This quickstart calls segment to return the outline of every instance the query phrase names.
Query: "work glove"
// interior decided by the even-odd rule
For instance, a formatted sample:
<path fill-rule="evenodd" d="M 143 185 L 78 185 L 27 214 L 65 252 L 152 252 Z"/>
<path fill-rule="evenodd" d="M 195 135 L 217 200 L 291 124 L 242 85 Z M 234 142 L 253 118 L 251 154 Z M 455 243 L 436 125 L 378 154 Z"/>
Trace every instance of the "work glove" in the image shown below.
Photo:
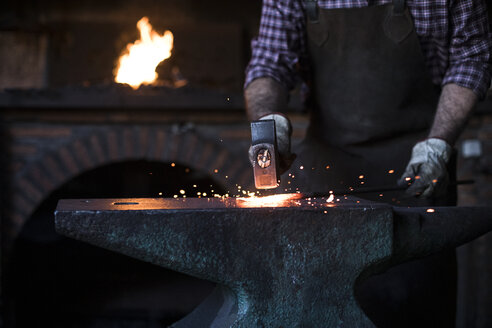
<path fill-rule="evenodd" d="M 415 196 L 419 198 L 428 198 L 432 196 L 439 196 L 445 193 L 449 180 L 449 176 L 447 170 L 447 165 L 450 159 L 452 152 L 452 147 L 443 140 L 435 138 L 431 138 L 418 143 L 413 147 L 411 159 L 407 166 L 405 171 L 398 182 L 398 184 L 403 186 L 408 185 L 408 188 L 405 193 L 410 196 Z"/>
<path fill-rule="evenodd" d="M 288 118 L 281 114 L 269 114 L 260 118 L 259 120 L 274 120 L 275 122 L 276 139 L 277 143 L 277 149 L 279 156 L 279 169 L 281 174 L 287 171 L 296 157 L 296 155 L 291 153 L 291 143 L 292 127 L 290 122 Z M 255 155 L 251 146 L 249 149 L 249 159 L 252 165 L 254 166 L 256 154 Z"/>

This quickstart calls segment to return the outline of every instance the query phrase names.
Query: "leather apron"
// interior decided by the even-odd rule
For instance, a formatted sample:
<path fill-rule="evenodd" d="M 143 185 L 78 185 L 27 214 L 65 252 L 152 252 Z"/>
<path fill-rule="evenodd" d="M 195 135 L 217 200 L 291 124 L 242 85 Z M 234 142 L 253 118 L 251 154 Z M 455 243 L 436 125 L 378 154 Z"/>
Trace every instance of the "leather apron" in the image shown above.
<path fill-rule="evenodd" d="M 311 120 L 306 139 L 299 148 L 293 151 L 299 155 L 291 172 L 296 178 L 285 177 L 282 190 L 293 191 L 297 188 L 303 191 L 322 192 L 337 189 L 394 185 L 409 161 L 412 148 L 417 141 L 425 139 L 434 116 L 440 91 L 433 83 L 427 71 L 424 56 L 409 12 L 404 5 L 404 0 L 397 0 L 395 4 L 358 8 L 325 10 L 319 8 L 316 1 L 306 1 L 308 51 L 310 58 L 310 88 L 312 93 Z M 382 196 L 378 193 L 363 198 L 387 202 L 398 202 L 405 198 L 402 193 L 387 193 Z M 407 198 L 405 205 L 428 205 Z"/>
<path fill-rule="evenodd" d="M 394 0 L 392 4 L 359 8 L 339 9 L 320 9 L 315 1 L 305 1 L 307 20 L 307 37 L 311 68 L 310 87 L 312 93 L 311 120 L 306 139 L 295 152 L 298 156 L 291 169 L 282 179 L 282 190 L 324 192 L 335 189 L 394 185 L 409 161 L 412 148 L 419 140 L 425 139 L 437 108 L 439 92 L 428 74 L 420 43 L 404 0 Z M 357 287 L 356 293 L 361 306 L 378 327 L 454 327 L 456 268 L 454 251 L 394 267 L 385 273 L 370 278 Z M 449 200 L 420 201 L 403 196 L 402 192 L 360 195 L 364 198 L 391 203 L 425 206 L 437 203 L 443 205 Z"/>

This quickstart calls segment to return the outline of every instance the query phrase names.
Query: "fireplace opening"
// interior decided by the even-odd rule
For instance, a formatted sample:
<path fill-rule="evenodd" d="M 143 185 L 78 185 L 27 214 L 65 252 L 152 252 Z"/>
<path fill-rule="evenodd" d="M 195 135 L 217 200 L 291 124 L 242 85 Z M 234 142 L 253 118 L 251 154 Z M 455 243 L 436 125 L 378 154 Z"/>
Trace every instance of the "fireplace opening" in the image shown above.
<path fill-rule="evenodd" d="M 160 327 L 169 325 L 187 314 L 212 291 L 214 284 L 171 271 L 60 236 L 54 231 L 53 214 L 57 201 L 62 198 L 169 197 L 180 195 L 180 190 L 223 193 L 225 189 L 207 175 L 176 163 L 164 163 L 141 161 L 135 161 L 107 165 L 79 175 L 55 191 L 42 203 L 24 226 L 14 245 L 14 250 L 7 270 L 6 303 L 6 324 L 11 327 L 67 327 Z"/>

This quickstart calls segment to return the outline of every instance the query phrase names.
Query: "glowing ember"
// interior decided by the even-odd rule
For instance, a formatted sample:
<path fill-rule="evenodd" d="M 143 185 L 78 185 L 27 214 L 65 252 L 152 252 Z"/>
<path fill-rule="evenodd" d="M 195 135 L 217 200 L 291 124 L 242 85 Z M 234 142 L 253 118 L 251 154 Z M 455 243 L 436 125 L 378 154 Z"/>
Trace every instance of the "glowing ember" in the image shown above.
<path fill-rule="evenodd" d="M 395 171 L 392 169 L 388 171 L 389 174 L 393 174 Z"/>
<path fill-rule="evenodd" d="M 291 202 L 302 197 L 302 194 L 292 193 L 287 194 L 280 194 L 268 196 L 259 197 L 255 196 L 249 197 L 241 197 L 237 198 L 238 202 L 237 203 L 239 207 L 285 207 L 293 204 Z"/>
<path fill-rule="evenodd" d="M 133 89 L 137 89 L 142 84 L 150 84 L 156 81 L 158 75 L 155 70 L 159 63 L 171 56 L 171 51 L 173 47 L 173 35 L 170 31 L 166 31 L 161 35 L 152 29 L 152 27 L 147 17 L 144 17 L 138 21 L 137 26 L 140 32 L 140 39 L 127 45 L 125 53 L 120 56 L 115 73 L 115 82 L 129 84 Z"/>
<path fill-rule="evenodd" d="M 330 194 L 330 195 L 327 200 L 326 202 L 330 202 L 330 203 L 334 201 L 335 198 L 333 194 Z"/>
<path fill-rule="evenodd" d="M 435 209 L 431 208 L 430 208 L 425 211 L 429 213 L 434 213 L 435 211 Z"/>

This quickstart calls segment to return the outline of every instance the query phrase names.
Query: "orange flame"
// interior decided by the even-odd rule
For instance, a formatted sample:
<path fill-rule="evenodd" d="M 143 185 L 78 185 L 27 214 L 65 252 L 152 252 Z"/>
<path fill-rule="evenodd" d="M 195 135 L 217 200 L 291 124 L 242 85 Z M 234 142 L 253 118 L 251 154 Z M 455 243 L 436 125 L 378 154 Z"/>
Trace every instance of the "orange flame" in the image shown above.
<path fill-rule="evenodd" d="M 173 48 L 173 34 L 168 30 L 162 35 L 153 30 L 151 25 L 147 17 L 143 17 L 138 21 L 137 26 L 140 32 L 140 39 L 127 45 L 125 53 L 120 56 L 118 60 L 118 64 L 115 70 L 115 82 L 128 84 L 134 89 L 138 89 L 141 84 L 151 84 L 156 81 L 158 75 L 155 70 L 158 64 L 171 56 L 171 51 Z"/>

